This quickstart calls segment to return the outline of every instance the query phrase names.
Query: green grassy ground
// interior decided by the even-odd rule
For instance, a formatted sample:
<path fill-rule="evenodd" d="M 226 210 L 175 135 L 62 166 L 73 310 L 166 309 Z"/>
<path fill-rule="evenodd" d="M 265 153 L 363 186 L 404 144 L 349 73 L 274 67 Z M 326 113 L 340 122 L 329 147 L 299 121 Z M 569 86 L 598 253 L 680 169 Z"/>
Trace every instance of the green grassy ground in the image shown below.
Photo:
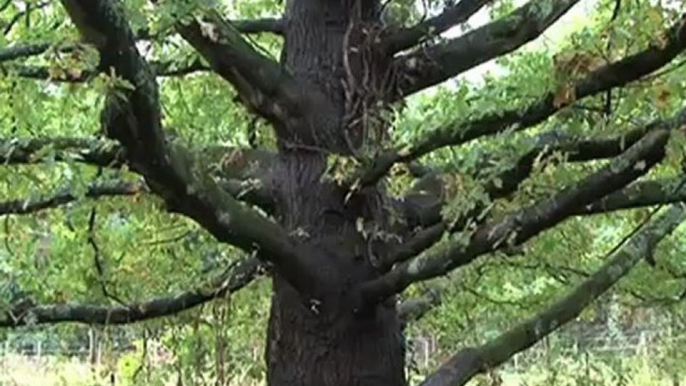
<path fill-rule="evenodd" d="M 469 385 L 476 386 L 541 386 L 545 385 L 566 386 L 586 386 L 590 385 L 617 386 L 672 386 L 686 384 L 686 373 L 678 374 L 653 363 L 649 354 L 645 356 L 621 359 L 612 365 L 605 362 L 586 358 L 557 358 L 554 363 L 537 365 L 521 370 L 516 371 L 511 367 L 474 379 Z M 39 360 L 18 355 L 8 355 L 0 359 L 0 385 L 24 386 L 110 386 L 107 366 L 93 366 L 77 359 L 70 360 L 52 357 L 44 357 Z M 177 386 L 178 376 L 167 367 L 152 367 L 147 373 L 139 372 L 134 381 L 131 376 L 137 372 L 124 359 L 117 363 L 117 380 L 116 385 Z M 251 379 L 241 374 L 234 374 L 223 385 L 228 386 L 253 386 L 264 385 L 259 380 Z M 185 382 L 184 386 L 197 385 L 216 385 L 216 379 L 209 374 L 197 376 L 194 380 Z M 417 384 L 421 376 L 413 376 L 413 384 Z"/>

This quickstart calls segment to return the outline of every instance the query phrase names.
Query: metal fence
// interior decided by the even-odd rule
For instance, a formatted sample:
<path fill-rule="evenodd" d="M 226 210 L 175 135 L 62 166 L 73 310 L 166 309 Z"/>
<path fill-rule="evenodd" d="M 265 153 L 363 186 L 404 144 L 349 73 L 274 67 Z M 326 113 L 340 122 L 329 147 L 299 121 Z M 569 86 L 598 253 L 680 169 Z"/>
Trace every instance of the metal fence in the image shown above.
<path fill-rule="evenodd" d="M 629 356 L 641 355 L 671 344 L 679 344 L 683 346 L 686 342 L 686 333 L 671 331 L 644 329 L 614 333 L 602 328 L 588 330 L 583 334 L 556 334 L 540 342 L 530 349 L 515 356 L 507 365 L 520 368 L 539 361 L 543 358 L 552 354 L 560 356 L 577 356 L 589 353 L 597 355 L 603 354 Z M 93 334 L 89 334 L 88 344 L 64 346 L 55 345 L 54 340 L 43 337 L 24 338 L 20 343 L 7 341 L 0 342 L 0 359 L 9 355 L 19 355 L 39 361 L 43 358 L 56 357 L 79 359 L 94 364 L 100 363 L 103 350 L 116 357 L 124 353 L 136 351 L 136 346 L 129 344 L 122 344 L 106 347 Z M 427 334 L 408 337 L 408 359 L 418 367 L 430 367 L 445 359 L 446 355 L 459 349 L 459 347 L 444 347 L 436 336 Z M 173 355 L 157 340 L 148 340 L 146 351 L 150 358 L 168 359 Z"/>
<path fill-rule="evenodd" d="M 670 345 L 686 345 L 686 333 L 680 332 L 647 329 L 624 332 L 620 334 L 610 332 L 598 328 L 596 331 L 587 331 L 585 336 L 561 337 L 557 335 L 544 339 L 533 347 L 513 357 L 507 365 L 519 369 L 532 363 L 536 363 L 551 354 L 564 357 L 576 357 L 588 354 L 598 355 L 631 356 L 645 355 Z M 443 347 L 435 336 L 429 335 L 419 335 L 410 338 L 411 342 L 410 359 L 419 367 L 429 367 L 444 359 L 446 355 L 460 349 Z"/>

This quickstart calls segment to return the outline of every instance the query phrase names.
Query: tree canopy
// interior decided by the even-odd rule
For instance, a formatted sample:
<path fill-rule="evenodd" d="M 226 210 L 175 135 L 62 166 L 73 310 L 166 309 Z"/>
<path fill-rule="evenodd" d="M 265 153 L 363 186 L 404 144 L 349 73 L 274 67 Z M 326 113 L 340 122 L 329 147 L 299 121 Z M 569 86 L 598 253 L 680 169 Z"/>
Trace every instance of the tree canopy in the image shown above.
<path fill-rule="evenodd" d="M 313 313 L 325 312 L 331 288 L 341 284 L 353 305 L 351 313 L 363 315 L 390 301 L 397 308 L 402 327 L 434 330 L 454 346 L 456 353 L 422 383 L 428 386 L 464 384 L 476 374 L 501 364 L 575 318 L 619 281 L 617 293 L 627 303 L 673 307 L 686 298 L 686 245 L 681 243 L 686 181 L 684 174 L 686 77 L 684 1 L 558 0 L 387 1 L 381 10 L 383 25 L 357 26 L 354 16 L 347 29 L 365 31 L 352 49 L 346 45 L 338 92 L 311 83 L 311 74 L 283 58 L 299 29 L 290 1 L 282 1 L 10 0 L 0 3 L 0 145 L 3 236 L 0 257 L 0 327 L 14 327 L 71 322 L 101 325 L 145 323 L 187 323 L 200 313 L 196 307 L 238 295 L 231 307 L 245 334 L 262 337 L 274 274 L 290 285 Z M 286 199 L 274 191 L 299 194 L 297 189 L 273 176 L 294 172 L 284 154 L 320 146 L 326 168 L 316 178 L 346 209 L 381 196 L 375 210 L 342 213 L 370 251 L 349 253 L 351 259 L 361 254 L 374 270 L 332 284 L 333 273 L 320 264 L 325 236 L 290 219 L 309 202 Z M 333 124 L 350 127 L 350 135 L 328 134 Z M 354 0 L 343 5 L 368 12 Z M 304 122 L 322 131 L 298 130 Z M 345 106 L 341 115 L 332 99 Z"/>

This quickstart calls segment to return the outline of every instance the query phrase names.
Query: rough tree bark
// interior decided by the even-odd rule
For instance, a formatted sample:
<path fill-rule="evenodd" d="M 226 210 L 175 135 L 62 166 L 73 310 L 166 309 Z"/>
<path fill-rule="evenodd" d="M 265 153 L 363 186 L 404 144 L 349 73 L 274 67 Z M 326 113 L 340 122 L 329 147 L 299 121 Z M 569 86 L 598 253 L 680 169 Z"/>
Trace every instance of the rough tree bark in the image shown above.
<path fill-rule="evenodd" d="M 361 144 L 361 125 L 353 123 L 364 117 L 350 109 L 357 82 L 362 82 L 364 74 L 372 77 L 382 75 L 383 68 L 376 61 L 370 69 L 353 47 L 361 48 L 367 38 L 362 31 L 366 28 L 372 33 L 378 25 L 379 1 L 337 1 L 301 0 L 287 2 L 285 18 L 283 64 L 295 78 L 324 95 L 329 106 L 324 115 L 312 115 L 279 136 L 281 151 L 272 186 L 277 200 L 278 216 L 283 226 L 292 231 L 301 228 L 306 232 L 308 242 L 316 246 L 318 269 L 331 285 L 318 306 L 307 307 L 288 283 L 278 277 L 274 278 L 274 293 L 267 341 L 268 384 L 273 386 L 298 385 L 317 385 L 400 386 L 405 384 L 403 342 L 394 302 L 390 300 L 378 306 L 372 313 L 354 314 L 355 301 L 352 290 L 354 286 L 376 275 L 367 241 L 357 232 L 357 218 L 372 219 L 380 224 L 384 224 L 380 194 L 375 187 L 346 201 L 347 189 L 332 182 L 321 182 L 321 176 L 325 171 L 328 153 L 352 155 Z"/>

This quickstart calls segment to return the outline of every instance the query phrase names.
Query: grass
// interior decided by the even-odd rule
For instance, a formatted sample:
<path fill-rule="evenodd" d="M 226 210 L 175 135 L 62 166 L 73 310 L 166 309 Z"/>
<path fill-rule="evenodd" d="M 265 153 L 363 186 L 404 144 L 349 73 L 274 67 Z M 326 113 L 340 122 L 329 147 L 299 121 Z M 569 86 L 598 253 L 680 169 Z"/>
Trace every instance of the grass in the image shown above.
<path fill-rule="evenodd" d="M 621 358 L 613 358 L 612 364 L 599 358 L 580 358 L 560 357 L 546 364 L 538 363 L 523 370 L 517 370 L 510 366 L 487 375 L 480 376 L 471 381 L 469 386 L 541 386 L 545 385 L 566 386 L 670 386 L 686 384 L 686 372 L 678 376 L 675 371 L 668 372 L 662 366 L 656 366 L 649 354 L 641 357 Z M 94 366 L 82 360 L 53 357 L 36 358 L 17 355 L 8 355 L 0 358 L 0 386 L 110 386 L 109 373 L 105 366 Z M 178 385 L 176 373 L 169 370 L 174 366 L 164 366 L 154 367 L 144 375 L 139 372 L 135 380 L 131 377 L 136 371 L 127 366 L 123 357 L 117 365 L 117 386 L 133 385 L 156 386 L 174 386 Z M 262 386 L 263 382 L 250 378 L 243 374 L 234 374 L 225 386 Z M 208 385 L 216 385 L 216 380 L 210 375 L 206 374 L 193 380 L 186 380 L 183 386 Z M 414 376 L 411 384 L 417 385 L 422 377 Z"/>
<path fill-rule="evenodd" d="M 91 370 L 91 366 L 77 359 L 71 360 L 48 357 L 37 358 L 18 355 L 7 355 L 2 357 L 0 364 L 0 385 L 36 386 L 41 385 L 49 386 L 76 385 L 97 385 L 106 383 L 101 383 L 105 379 L 98 379 L 97 373 Z"/>

